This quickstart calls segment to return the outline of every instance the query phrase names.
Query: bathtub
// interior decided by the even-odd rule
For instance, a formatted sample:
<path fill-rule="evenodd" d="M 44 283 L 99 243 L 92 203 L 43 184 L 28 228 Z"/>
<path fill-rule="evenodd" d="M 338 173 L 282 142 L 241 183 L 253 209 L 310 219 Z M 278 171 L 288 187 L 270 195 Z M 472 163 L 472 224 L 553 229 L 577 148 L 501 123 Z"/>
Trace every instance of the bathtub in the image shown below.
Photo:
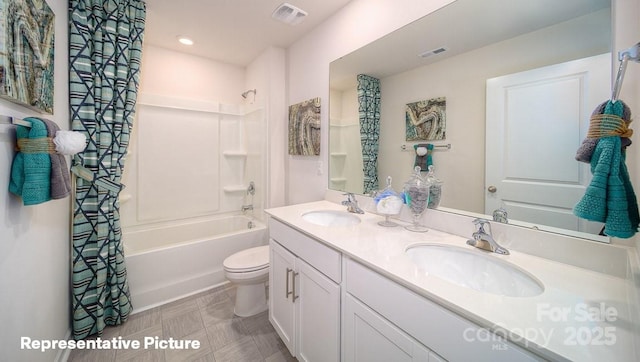
<path fill-rule="evenodd" d="M 268 244 L 268 236 L 266 226 L 260 222 L 241 215 L 230 215 L 204 220 L 175 223 L 144 228 L 138 227 L 134 230 L 125 230 L 122 236 L 131 298 L 135 313 L 226 283 L 222 261 L 231 254 L 247 248 Z"/>

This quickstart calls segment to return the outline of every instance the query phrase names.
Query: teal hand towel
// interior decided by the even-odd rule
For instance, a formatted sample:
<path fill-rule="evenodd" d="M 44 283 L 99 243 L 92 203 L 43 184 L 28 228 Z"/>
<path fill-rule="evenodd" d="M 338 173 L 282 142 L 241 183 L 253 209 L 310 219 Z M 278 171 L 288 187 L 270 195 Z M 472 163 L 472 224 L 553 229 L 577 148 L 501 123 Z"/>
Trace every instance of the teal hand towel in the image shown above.
<path fill-rule="evenodd" d="M 26 118 L 25 120 L 31 122 L 31 128 L 17 125 L 16 134 L 19 150 L 12 163 L 11 176 L 9 187 L 9 191 L 21 197 L 24 205 L 34 205 L 51 200 L 50 189 L 51 159 L 49 155 L 51 142 L 47 140 L 47 129 L 44 123 L 36 118 Z"/>
<path fill-rule="evenodd" d="M 632 237 L 637 231 L 640 221 L 637 202 L 625 163 L 625 155 L 621 148 L 621 138 L 617 136 L 600 138 L 593 153 L 591 160 L 591 170 L 593 177 L 583 197 L 576 205 L 573 211 L 576 216 L 589 220 L 605 223 L 604 233 L 609 236 L 624 238 Z M 605 113 L 610 114 L 616 114 L 619 108 L 610 102 Z"/>

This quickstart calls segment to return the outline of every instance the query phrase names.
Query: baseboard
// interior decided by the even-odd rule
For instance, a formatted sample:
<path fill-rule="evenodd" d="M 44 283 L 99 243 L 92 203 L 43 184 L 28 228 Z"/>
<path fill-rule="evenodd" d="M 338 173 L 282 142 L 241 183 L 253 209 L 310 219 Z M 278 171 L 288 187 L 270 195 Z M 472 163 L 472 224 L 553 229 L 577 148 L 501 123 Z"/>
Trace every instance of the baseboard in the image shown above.
<path fill-rule="evenodd" d="M 57 362 L 66 362 L 69 358 L 71 351 L 71 349 L 67 348 L 63 349 L 58 350 L 58 352 L 54 361 Z M 65 340 L 70 340 L 71 338 L 72 330 L 73 329 L 69 328 L 66 333 L 64 339 Z"/>
<path fill-rule="evenodd" d="M 133 290 L 131 292 L 132 303 L 134 308 L 131 314 L 135 314 L 164 304 L 215 288 L 219 287 L 228 283 L 224 275 L 224 270 L 218 271 L 202 275 L 163 286 L 159 288 L 151 289 L 137 292 Z"/>

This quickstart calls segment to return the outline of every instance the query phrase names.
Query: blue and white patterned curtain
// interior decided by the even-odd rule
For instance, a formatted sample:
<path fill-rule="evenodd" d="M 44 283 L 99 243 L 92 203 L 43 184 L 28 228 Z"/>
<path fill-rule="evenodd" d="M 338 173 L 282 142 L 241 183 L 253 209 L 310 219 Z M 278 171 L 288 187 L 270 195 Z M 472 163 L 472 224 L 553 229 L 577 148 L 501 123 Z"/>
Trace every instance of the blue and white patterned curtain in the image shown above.
<path fill-rule="evenodd" d="M 70 112 L 73 130 L 85 133 L 89 141 L 86 150 L 74 157 L 72 170 L 78 175 L 75 195 L 72 256 L 72 299 L 73 335 L 76 340 L 95 334 L 101 335 L 106 325 L 116 325 L 125 322 L 131 310 L 130 295 L 126 275 L 121 234 L 118 195 L 123 186 L 120 183 L 133 120 L 138 87 L 146 7 L 142 0 L 69 0 L 70 98 Z"/>
<path fill-rule="evenodd" d="M 359 119 L 361 140 L 363 161 L 364 181 L 364 193 L 367 194 L 378 189 L 378 178 L 377 163 L 379 143 L 380 127 L 380 79 L 361 74 L 357 76 L 358 84 L 357 88 L 359 108 Z"/>

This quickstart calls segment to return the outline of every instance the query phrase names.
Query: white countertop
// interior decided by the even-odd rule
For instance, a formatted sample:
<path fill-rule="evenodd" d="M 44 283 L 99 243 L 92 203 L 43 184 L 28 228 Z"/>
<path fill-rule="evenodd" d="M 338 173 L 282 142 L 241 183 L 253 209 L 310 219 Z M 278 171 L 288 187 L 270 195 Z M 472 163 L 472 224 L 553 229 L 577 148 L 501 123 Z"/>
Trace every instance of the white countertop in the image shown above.
<path fill-rule="evenodd" d="M 636 351 L 638 311 L 631 301 L 637 294 L 630 279 L 597 272 L 512 250 L 510 256 L 485 252 L 467 245 L 466 238 L 435 230 L 424 233 L 409 232 L 402 227 L 383 227 L 376 224 L 382 217 L 372 213 L 357 215 L 362 221 L 358 225 L 342 227 L 324 227 L 305 221 L 301 216 L 306 212 L 317 210 L 332 210 L 345 211 L 345 207 L 328 201 L 320 201 L 265 210 L 269 215 L 316 239 L 444 307 L 485 328 L 507 336 L 510 341 L 549 359 L 580 361 L 640 361 L 640 351 Z M 481 292 L 454 284 L 420 270 L 405 254 L 406 247 L 418 243 L 431 243 L 457 246 L 511 263 L 531 274 L 544 285 L 544 292 L 533 297 L 508 297 Z M 572 250 L 578 254 L 582 250 Z"/>

